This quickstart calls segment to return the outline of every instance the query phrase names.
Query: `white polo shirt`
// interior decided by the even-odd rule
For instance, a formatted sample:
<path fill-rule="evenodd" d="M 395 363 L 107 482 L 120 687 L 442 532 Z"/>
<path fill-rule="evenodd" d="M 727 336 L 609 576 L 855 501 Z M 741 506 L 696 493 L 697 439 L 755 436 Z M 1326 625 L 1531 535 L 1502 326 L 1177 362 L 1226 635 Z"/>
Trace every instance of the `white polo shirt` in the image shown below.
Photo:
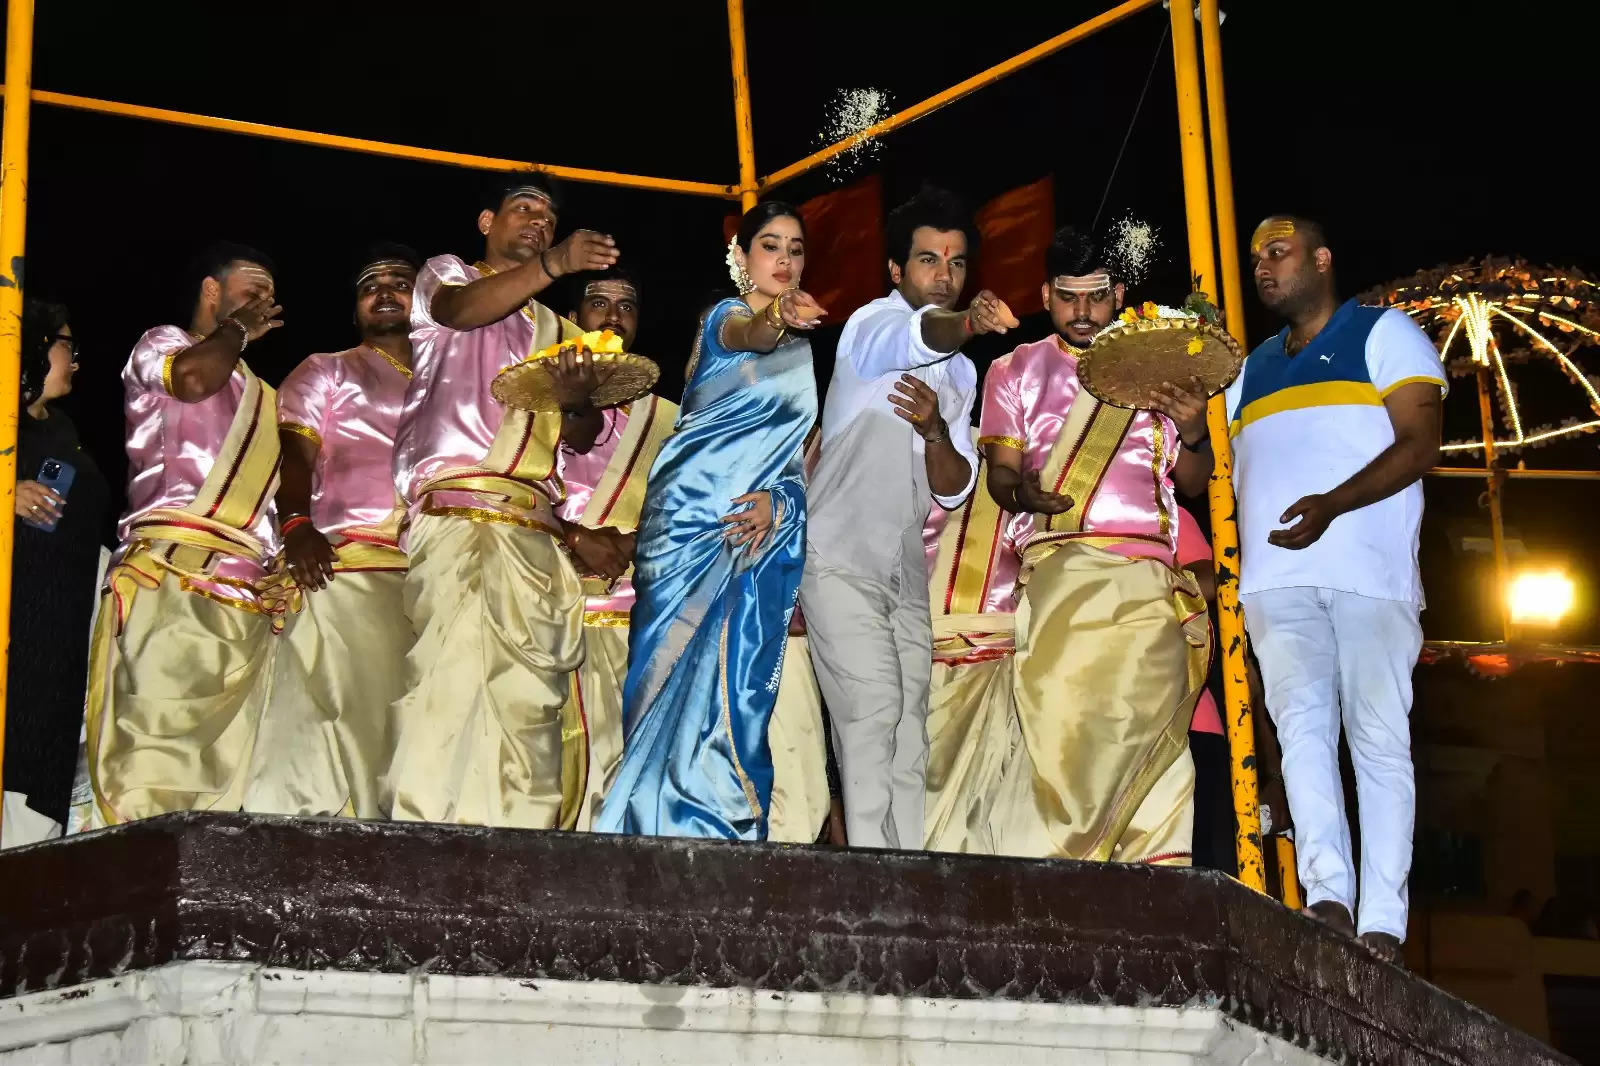
<path fill-rule="evenodd" d="M 1288 327 L 1250 353 L 1240 376 L 1226 389 L 1241 540 L 1240 594 L 1287 587 L 1312 586 L 1421 605 L 1424 601 L 1417 556 L 1424 493 L 1420 481 L 1378 502 L 1336 518 L 1316 543 L 1299 550 L 1276 547 L 1266 539 L 1272 531 L 1286 527 L 1281 514 L 1303 496 L 1328 492 L 1353 476 L 1396 440 L 1383 400 L 1400 387 L 1420 381 L 1436 382 L 1443 393 L 1447 385 L 1439 354 L 1425 333 L 1401 310 L 1359 306 L 1353 299 L 1339 308 L 1319 334 L 1292 358 L 1284 353 Z"/>

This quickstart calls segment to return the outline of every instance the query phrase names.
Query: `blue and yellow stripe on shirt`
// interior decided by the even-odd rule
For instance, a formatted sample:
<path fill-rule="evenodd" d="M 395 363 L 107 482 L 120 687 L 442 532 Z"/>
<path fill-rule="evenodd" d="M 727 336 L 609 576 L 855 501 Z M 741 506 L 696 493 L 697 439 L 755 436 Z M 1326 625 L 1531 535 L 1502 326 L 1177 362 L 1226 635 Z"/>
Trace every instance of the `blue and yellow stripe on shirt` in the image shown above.
<path fill-rule="evenodd" d="M 1385 309 L 1361 306 L 1351 299 L 1340 307 L 1314 339 L 1292 359 L 1284 351 L 1288 328 L 1260 344 L 1245 363 L 1238 403 L 1232 415 L 1229 437 L 1236 437 L 1245 426 L 1277 413 L 1314 407 L 1339 406 L 1382 406 L 1385 396 L 1400 386 L 1424 379 L 1414 378 L 1396 383 L 1381 393 L 1371 380 L 1366 353 L 1368 336 Z"/>

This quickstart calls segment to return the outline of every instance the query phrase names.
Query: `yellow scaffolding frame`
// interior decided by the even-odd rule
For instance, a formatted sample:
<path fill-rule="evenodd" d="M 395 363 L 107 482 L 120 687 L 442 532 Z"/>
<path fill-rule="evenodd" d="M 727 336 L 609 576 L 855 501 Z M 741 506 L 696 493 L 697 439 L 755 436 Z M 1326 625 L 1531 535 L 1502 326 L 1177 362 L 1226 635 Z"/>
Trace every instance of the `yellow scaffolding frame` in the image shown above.
<path fill-rule="evenodd" d="M 29 106 L 31 102 L 268 139 L 483 170 L 543 172 L 566 180 L 737 200 L 748 210 L 761 193 L 812 170 L 868 138 L 885 135 L 1150 7 L 1159 0 L 1127 0 L 856 134 L 762 178 L 757 179 L 742 0 L 727 0 L 739 174 L 736 186 L 662 178 L 450 152 L 31 89 L 33 0 L 8 0 L 3 141 L 0 156 L 0 274 L 0 708 L 3 704 L 9 637 L 13 511 L 22 297 L 20 272 L 24 243 Z M 1188 0 L 1176 0 L 1170 8 L 1180 120 L 1185 197 L 1191 264 L 1204 289 L 1221 293 L 1230 330 L 1243 342 L 1242 288 L 1237 254 L 1222 80 L 1218 0 L 1200 0 L 1199 20 L 1204 41 L 1205 92 L 1202 88 L 1193 9 Z M 1244 666 L 1244 635 L 1235 565 L 1238 546 L 1224 410 L 1219 396 L 1207 411 L 1218 462 L 1209 489 L 1216 566 L 1227 722 L 1234 763 L 1233 776 L 1240 880 L 1258 891 L 1266 891 L 1258 821 L 1253 729 Z M 1208 153 L 1215 175 L 1222 272 L 1218 277 L 1207 174 Z M 1202 100 L 1209 94 L 1209 151 Z M 4 715 L 0 713 L 0 756 L 4 749 Z"/>

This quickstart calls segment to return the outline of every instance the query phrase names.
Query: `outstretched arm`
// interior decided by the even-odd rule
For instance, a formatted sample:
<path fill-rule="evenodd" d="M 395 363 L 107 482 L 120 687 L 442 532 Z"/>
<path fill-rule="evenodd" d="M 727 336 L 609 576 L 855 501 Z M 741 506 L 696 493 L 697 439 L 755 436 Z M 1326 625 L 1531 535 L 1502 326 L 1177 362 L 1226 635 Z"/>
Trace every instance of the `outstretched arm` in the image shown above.
<path fill-rule="evenodd" d="M 759 314 L 726 314 L 721 325 L 718 339 L 729 351 L 749 351 L 764 353 L 774 351 L 786 330 L 807 331 L 813 329 L 827 312 L 816 300 L 802 290 L 795 289 L 782 293 Z"/>
<path fill-rule="evenodd" d="M 556 246 L 537 257 L 508 270 L 477 279 L 465 285 L 441 287 L 431 305 L 432 318 L 443 326 L 459 331 L 476 329 L 496 322 L 519 310 L 558 278 L 572 272 L 603 270 L 616 263 L 618 252 L 612 237 L 589 230 L 578 230 Z"/>

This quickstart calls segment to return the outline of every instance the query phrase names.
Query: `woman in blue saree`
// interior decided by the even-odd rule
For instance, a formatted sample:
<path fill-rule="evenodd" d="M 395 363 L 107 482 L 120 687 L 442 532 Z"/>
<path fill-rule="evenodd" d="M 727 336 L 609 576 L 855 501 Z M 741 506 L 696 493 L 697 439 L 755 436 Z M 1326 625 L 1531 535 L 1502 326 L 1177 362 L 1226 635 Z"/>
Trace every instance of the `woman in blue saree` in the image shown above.
<path fill-rule="evenodd" d="M 663 443 L 650 473 L 636 542 L 629 667 L 624 687 L 624 758 L 594 826 L 598 832 L 764 840 L 774 772 L 766 738 L 806 551 L 802 449 L 818 409 L 810 346 L 804 335 L 825 312 L 798 287 L 805 263 L 804 226 L 793 206 L 770 201 L 747 212 L 729 249 L 729 268 L 742 295 L 720 301 L 705 314 L 696 342 L 676 432 Z"/>

